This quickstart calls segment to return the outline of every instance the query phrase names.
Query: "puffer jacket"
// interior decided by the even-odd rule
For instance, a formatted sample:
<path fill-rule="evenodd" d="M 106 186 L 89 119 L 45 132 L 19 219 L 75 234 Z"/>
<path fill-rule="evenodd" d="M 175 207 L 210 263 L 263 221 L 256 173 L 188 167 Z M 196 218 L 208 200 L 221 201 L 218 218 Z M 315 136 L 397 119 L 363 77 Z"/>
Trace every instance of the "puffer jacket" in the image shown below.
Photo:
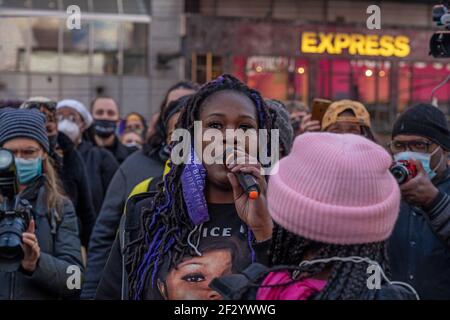
<path fill-rule="evenodd" d="M 0 272 L 0 300 L 16 300 L 73 299 L 79 297 L 80 291 L 77 285 L 77 280 L 72 281 L 74 276 L 80 275 L 80 284 L 82 284 L 84 270 L 81 261 L 81 246 L 79 238 L 77 218 L 71 200 L 65 200 L 61 212 L 55 212 L 55 210 L 48 210 L 45 201 L 45 195 L 44 176 L 29 186 L 22 194 L 22 198 L 27 199 L 32 206 L 35 216 L 36 234 L 40 248 L 40 256 L 35 271 L 31 274 L 22 269 L 14 272 Z"/>

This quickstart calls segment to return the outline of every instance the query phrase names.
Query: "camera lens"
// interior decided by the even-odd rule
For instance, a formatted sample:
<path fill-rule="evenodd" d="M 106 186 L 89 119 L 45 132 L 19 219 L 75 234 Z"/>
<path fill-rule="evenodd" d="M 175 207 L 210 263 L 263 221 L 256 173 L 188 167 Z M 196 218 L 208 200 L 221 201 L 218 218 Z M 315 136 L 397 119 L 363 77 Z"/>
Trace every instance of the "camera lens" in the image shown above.
<path fill-rule="evenodd" d="M 0 234 L 0 270 L 6 272 L 11 272 L 16 271 L 19 267 L 24 256 L 24 253 L 22 247 L 22 234 L 26 229 L 26 222 L 21 217 L 13 216 L 7 216 L 2 220 L 0 222 L 0 228 L 2 231 Z"/>
<path fill-rule="evenodd" d="M 7 169 L 13 164 L 14 158 L 11 152 L 7 150 L 3 149 L 0 149 L 0 170 L 3 170 Z"/>
<path fill-rule="evenodd" d="M 395 179 L 397 180 L 398 184 L 401 184 L 407 181 L 408 179 L 409 172 L 408 171 L 403 165 L 394 165 L 390 170 Z"/>

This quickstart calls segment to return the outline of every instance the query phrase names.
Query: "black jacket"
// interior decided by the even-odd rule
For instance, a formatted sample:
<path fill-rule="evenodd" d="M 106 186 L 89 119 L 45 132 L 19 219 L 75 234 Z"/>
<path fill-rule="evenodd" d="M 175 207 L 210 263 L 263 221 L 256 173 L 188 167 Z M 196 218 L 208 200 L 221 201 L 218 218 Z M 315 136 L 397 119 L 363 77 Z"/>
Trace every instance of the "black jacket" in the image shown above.
<path fill-rule="evenodd" d="M 36 216 L 36 234 L 41 251 L 36 270 L 31 274 L 21 270 L 14 272 L 0 272 L 0 300 L 9 299 L 51 299 L 74 298 L 79 297 L 80 289 L 70 289 L 67 285 L 69 278 L 73 273 L 71 266 L 79 268 L 82 283 L 83 268 L 81 260 L 81 247 L 78 232 L 77 219 L 71 201 L 65 200 L 62 211 L 57 214 L 63 218 L 59 221 L 49 211 L 45 203 L 45 188 L 40 179 L 24 191 L 22 197 L 30 201 Z"/>
<path fill-rule="evenodd" d="M 113 178 L 105 196 L 104 202 L 94 228 L 89 247 L 88 254 L 86 277 L 82 292 L 82 299 L 90 299 L 94 297 L 96 289 L 116 235 L 127 198 L 135 186 L 142 181 L 150 177 L 158 177 L 162 175 L 164 165 L 166 158 L 157 154 L 150 156 L 146 154 L 142 151 L 138 151 L 129 157 L 119 168 Z"/>
<path fill-rule="evenodd" d="M 428 208 L 419 208 L 402 201 L 399 216 L 389 242 L 389 255 L 393 280 L 408 282 L 417 290 L 421 299 L 450 299 L 450 171 L 448 168 L 442 180 L 434 182 L 440 193 L 432 205 Z"/>
<path fill-rule="evenodd" d="M 129 156 L 133 153 L 138 150 L 138 149 L 134 147 L 132 148 L 127 147 L 121 143 L 117 137 L 116 135 L 112 146 L 104 148 L 112 153 L 119 164 L 123 163 L 127 158 Z"/>
<path fill-rule="evenodd" d="M 90 142 L 83 140 L 78 147 L 78 149 L 85 163 L 88 175 L 88 178 L 91 190 L 94 207 L 96 214 L 99 214 L 105 194 L 111 180 L 119 166 L 118 162 L 110 152 L 104 149 L 95 146 Z"/>
<path fill-rule="evenodd" d="M 88 181 L 86 168 L 83 160 L 79 152 L 75 149 L 75 145 L 73 143 L 67 136 L 62 133 L 58 133 L 58 146 L 62 153 L 62 159 L 56 154 L 52 155 L 56 163 L 59 176 L 63 184 L 65 192 L 72 202 L 79 220 L 81 243 L 87 248 L 91 233 L 95 222 L 96 214 L 93 204 L 90 187 Z"/>

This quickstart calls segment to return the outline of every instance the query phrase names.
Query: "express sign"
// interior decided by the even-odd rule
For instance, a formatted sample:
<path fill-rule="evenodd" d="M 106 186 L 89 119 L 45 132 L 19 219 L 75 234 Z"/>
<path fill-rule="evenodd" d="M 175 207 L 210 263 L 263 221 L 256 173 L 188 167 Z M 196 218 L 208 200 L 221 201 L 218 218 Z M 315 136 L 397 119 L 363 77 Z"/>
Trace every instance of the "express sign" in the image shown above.
<path fill-rule="evenodd" d="M 302 53 L 332 54 L 334 55 L 346 52 L 351 55 L 393 57 L 407 57 L 410 53 L 410 41 L 408 37 L 400 35 L 396 36 L 388 35 L 366 34 L 359 34 L 355 33 L 349 34 L 344 33 L 302 32 L 301 49 Z"/>

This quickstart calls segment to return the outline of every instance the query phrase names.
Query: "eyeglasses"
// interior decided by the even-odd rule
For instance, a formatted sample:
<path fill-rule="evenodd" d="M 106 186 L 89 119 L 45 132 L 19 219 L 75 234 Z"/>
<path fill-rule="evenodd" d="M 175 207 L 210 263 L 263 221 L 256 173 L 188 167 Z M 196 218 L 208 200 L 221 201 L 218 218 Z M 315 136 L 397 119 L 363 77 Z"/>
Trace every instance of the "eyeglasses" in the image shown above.
<path fill-rule="evenodd" d="M 21 150 L 19 149 L 10 149 L 10 150 L 14 155 L 14 156 L 18 158 L 31 159 L 38 157 L 40 151 L 42 151 L 42 149 L 36 148 L 29 148 Z"/>
<path fill-rule="evenodd" d="M 57 122 L 60 122 L 64 120 L 68 120 L 72 122 L 77 123 L 77 124 L 82 122 L 81 118 L 77 116 L 70 114 L 66 116 L 65 116 L 61 114 L 57 114 L 56 118 Z"/>
<path fill-rule="evenodd" d="M 428 153 L 430 147 L 433 143 L 432 142 L 419 140 L 413 141 L 398 141 L 394 140 L 389 143 L 389 147 L 391 151 L 391 152 L 395 153 L 402 152 L 409 150 L 415 152 L 417 152 Z"/>

